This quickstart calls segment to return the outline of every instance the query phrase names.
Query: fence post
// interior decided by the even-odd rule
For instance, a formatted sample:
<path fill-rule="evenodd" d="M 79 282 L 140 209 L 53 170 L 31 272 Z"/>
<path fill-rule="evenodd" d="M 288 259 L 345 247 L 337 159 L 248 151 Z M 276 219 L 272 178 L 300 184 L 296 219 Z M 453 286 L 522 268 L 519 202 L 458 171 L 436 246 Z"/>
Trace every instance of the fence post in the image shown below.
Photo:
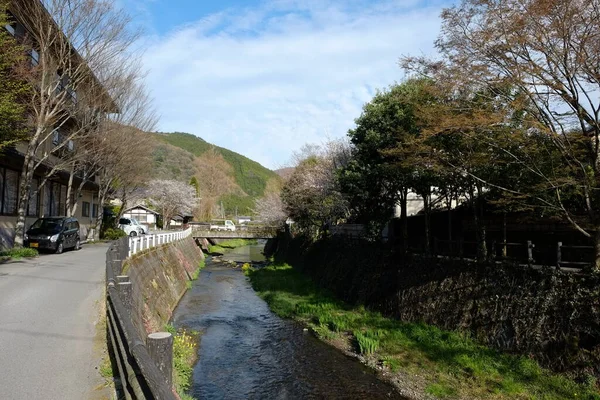
<path fill-rule="evenodd" d="M 167 332 L 155 332 L 157 333 L 152 333 L 147 336 L 146 346 L 150 356 L 158 368 L 162 373 L 169 388 L 172 387 L 173 363 L 173 336 Z"/>
<path fill-rule="evenodd" d="M 112 270 L 114 275 L 117 276 L 121 274 L 122 266 L 122 260 L 117 259 L 113 259 L 112 262 L 112 266 L 111 264 Z"/>
<path fill-rule="evenodd" d="M 527 242 L 528 260 L 528 264 L 532 264 L 534 260 L 533 259 L 533 255 L 532 251 L 534 246 L 532 243 L 532 241 L 528 240 Z"/>
<path fill-rule="evenodd" d="M 557 268 L 560 268 L 560 265 L 562 256 L 561 252 L 562 242 L 558 242 L 557 247 L 557 265 L 556 263 Z"/>
<path fill-rule="evenodd" d="M 491 261 L 495 261 L 496 259 L 497 250 L 496 247 L 496 241 L 494 240 L 491 245 Z"/>
<path fill-rule="evenodd" d="M 117 287 L 118 288 L 121 300 L 125 308 L 131 316 L 132 313 L 133 298 L 132 287 L 132 282 L 118 282 Z"/>

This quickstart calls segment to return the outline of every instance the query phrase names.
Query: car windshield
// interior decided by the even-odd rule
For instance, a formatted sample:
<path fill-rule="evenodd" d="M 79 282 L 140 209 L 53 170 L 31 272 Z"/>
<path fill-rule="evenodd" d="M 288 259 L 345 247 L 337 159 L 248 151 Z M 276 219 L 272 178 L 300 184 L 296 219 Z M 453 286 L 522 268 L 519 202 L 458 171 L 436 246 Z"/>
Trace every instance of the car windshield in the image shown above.
<path fill-rule="evenodd" d="M 135 225 L 140 225 L 138 221 L 134 218 L 131 218 L 132 223 Z"/>
<path fill-rule="evenodd" d="M 63 225 L 63 219 L 38 219 L 31 227 L 30 229 L 38 229 L 45 232 L 59 232 Z"/>

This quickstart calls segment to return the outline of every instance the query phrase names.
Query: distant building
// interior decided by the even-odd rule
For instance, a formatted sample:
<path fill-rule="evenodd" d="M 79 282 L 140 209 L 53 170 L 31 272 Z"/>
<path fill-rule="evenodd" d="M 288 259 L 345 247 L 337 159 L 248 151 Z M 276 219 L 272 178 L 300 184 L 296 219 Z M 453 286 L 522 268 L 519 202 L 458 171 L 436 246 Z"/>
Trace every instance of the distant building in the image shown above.
<path fill-rule="evenodd" d="M 150 230 L 156 230 L 159 213 L 146 207 L 142 205 L 136 205 L 136 206 L 126 209 L 123 214 L 123 218 L 135 218 L 139 223 L 143 225 L 147 225 Z"/>

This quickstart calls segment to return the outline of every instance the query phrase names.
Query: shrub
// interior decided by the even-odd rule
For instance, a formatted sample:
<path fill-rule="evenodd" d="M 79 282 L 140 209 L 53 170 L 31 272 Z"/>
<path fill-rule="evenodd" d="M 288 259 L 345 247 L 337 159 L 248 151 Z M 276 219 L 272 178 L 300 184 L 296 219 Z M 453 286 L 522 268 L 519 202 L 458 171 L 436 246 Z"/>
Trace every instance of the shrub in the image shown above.
<path fill-rule="evenodd" d="M 355 330 L 354 335 L 357 341 L 359 347 L 360 353 L 364 355 L 368 355 L 374 353 L 379 347 L 379 342 L 377 339 L 369 337 L 361 332 Z"/>
<path fill-rule="evenodd" d="M 6 257 L 17 260 L 23 258 L 29 258 L 38 256 L 38 250 L 31 248 L 15 248 L 7 250 L 0 251 L 0 257 Z"/>
<path fill-rule="evenodd" d="M 116 240 L 121 238 L 127 236 L 125 232 L 123 230 L 115 228 L 109 228 L 104 231 L 104 234 L 103 239 L 110 240 Z"/>

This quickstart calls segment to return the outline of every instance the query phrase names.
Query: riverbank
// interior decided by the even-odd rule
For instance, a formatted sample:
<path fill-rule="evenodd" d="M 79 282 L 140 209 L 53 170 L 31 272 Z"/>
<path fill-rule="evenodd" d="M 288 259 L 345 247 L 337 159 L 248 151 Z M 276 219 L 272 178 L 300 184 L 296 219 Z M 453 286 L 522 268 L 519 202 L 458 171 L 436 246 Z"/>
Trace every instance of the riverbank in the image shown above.
<path fill-rule="evenodd" d="M 229 250 L 245 246 L 256 244 L 258 240 L 252 239 L 231 239 L 218 242 L 216 245 L 210 245 L 208 248 L 208 253 L 214 255 L 220 255 L 224 254 L 228 250 Z"/>
<path fill-rule="evenodd" d="M 600 399 L 593 380 L 582 385 L 541 368 L 534 360 L 505 354 L 480 345 L 464 334 L 442 330 L 429 325 L 417 323 L 407 323 L 383 317 L 362 307 L 350 306 L 338 300 L 330 293 L 316 286 L 311 279 L 289 266 L 281 264 L 247 272 L 253 287 L 277 315 L 299 321 L 312 329 L 318 337 L 345 352 L 358 358 L 365 364 L 378 371 L 382 378 L 396 385 L 403 395 L 416 399 L 439 398 L 468 399 Z"/>

